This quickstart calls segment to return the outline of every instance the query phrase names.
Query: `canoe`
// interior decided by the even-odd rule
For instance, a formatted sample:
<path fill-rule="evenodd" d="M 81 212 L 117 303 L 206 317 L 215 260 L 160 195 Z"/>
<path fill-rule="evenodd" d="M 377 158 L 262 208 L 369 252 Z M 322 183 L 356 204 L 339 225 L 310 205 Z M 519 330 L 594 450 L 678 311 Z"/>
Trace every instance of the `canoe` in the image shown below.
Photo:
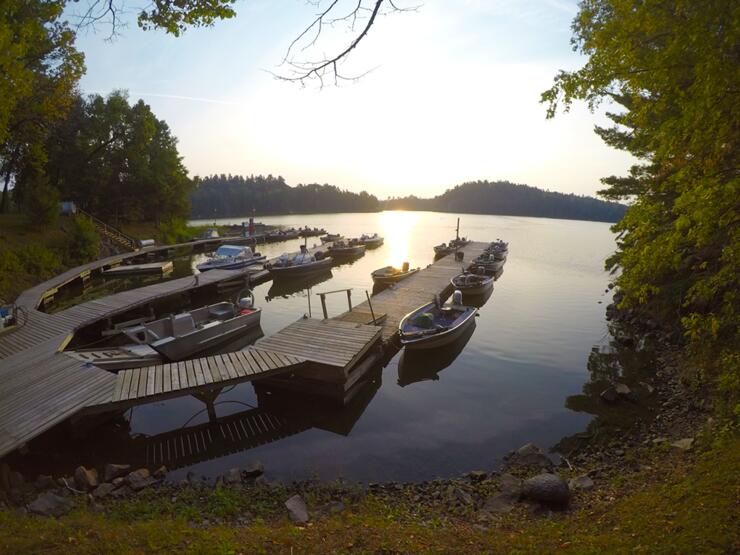
<path fill-rule="evenodd" d="M 432 349 L 447 345 L 457 340 L 475 320 L 478 310 L 477 308 L 453 304 L 439 305 L 436 301 L 424 305 L 406 315 L 399 324 L 400 343 L 408 349 Z M 454 297 L 461 297 L 460 293 L 456 291 Z"/>
<path fill-rule="evenodd" d="M 386 285 L 398 282 L 418 272 L 420 268 L 416 268 L 410 269 L 408 263 L 404 263 L 403 267 L 399 269 L 389 266 L 376 270 L 371 273 L 372 280 L 376 283 Z"/>
<path fill-rule="evenodd" d="M 465 295 L 481 295 L 493 288 L 494 277 L 492 276 L 478 274 L 470 272 L 464 272 L 453 277 L 450 281 L 454 288 L 461 291 Z"/>

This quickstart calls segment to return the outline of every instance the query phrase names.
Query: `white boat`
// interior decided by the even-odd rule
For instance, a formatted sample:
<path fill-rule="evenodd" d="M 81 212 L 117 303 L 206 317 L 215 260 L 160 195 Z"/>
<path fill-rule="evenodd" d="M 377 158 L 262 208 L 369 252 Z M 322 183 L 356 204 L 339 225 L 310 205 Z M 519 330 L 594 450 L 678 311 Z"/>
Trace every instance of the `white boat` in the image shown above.
<path fill-rule="evenodd" d="M 137 326 L 124 329 L 123 333 L 139 345 L 148 345 L 170 361 L 179 361 L 217 345 L 231 341 L 260 324 L 261 309 L 253 307 L 253 297 L 239 299 L 238 304 L 222 302 L 207 306 L 188 312 L 177 314 Z"/>
<path fill-rule="evenodd" d="M 400 343 L 408 349 L 430 349 L 447 345 L 457 340 L 474 321 L 478 312 L 477 308 L 462 305 L 462 295 L 461 291 L 454 291 L 451 304 L 441 305 L 438 299 L 420 307 L 405 316 L 399 324 Z"/>
<path fill-rule="evenodd" d="M 374 271 L 371 274 L 374 283 L 388 285 L 402 280 L 414 274 L 420 270 L 420 268 L 409 269 L 409 262 L 404 262 L 401 270 L 392 266 L 387 266 Z"/>
<path fill-rule="evenodd" d="M 361 235 L 359 242 L 364 245 L 368 248 L 375 248 L 380 246 L 384 243 L 384 238 L 380 236 L 376 233 L 372 234 L 373 235 L 365 234 Z"/>
<path fill-rule="evenodd" d="M 301 253 L 293 255 L 285 253 L 280 256 L 275 262 L 264 265 L 273 279 L 303 276 L 325 271 L 331 268 L 333 261 L 331 257 L 326 257 L 323 252 L 319 251 L 315 255 L 308 252 L 305 246 L 301 245 Z"/>
<path fill-rule="evenodd" d="M 493 288 L 494 277 L 492 276 L 478 274 L 466 271 L 452 278 L 451 283 L 455 289 L 460 291 L 466 295 L 483 295 L 489 290 Z"/>
<path fill-rule="evenodd" d="M 199 271 L 203 272 L 214 269 L 238 269 L 259 263 L 265 260 L 265 256 L 260 255 L 258 252 L 253 252 L 251 248 L 247 246 L 231 245 L 221 245 L 215 252 L 214 256 L 210 257 L 207 261 L 196 266 Z"/>

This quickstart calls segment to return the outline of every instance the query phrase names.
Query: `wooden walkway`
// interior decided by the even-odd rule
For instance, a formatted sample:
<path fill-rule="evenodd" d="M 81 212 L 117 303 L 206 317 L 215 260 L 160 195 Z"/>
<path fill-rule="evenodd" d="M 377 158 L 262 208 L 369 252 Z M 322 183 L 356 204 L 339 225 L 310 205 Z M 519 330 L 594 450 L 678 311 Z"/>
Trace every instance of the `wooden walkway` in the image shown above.
<path fill-rule="evenodd" d="M 382 336 L 384 341 L 388 341 L 397 333 L 399 323 L 404 316 L 420 306 L 433 300 L 434 294 L 439 294 L 443 299 L 452 293 L 451 278 L 460 273 L 463 267 L 469 266 L 473 259 L 484 251 L 488 243 L 472 242 L 460 249 L 464 254 L 463 261 L 456 261 L 453 255 L 446 256 L 437 261 L 408 278 L 371 297 L 372 307 L 375 314 L 386 314 L 385 319 L 382 324 Z M 366 300 L 351 310 L 337 317 L 336 320 L 348 322 L 372 321 L 371 310 Z"/>

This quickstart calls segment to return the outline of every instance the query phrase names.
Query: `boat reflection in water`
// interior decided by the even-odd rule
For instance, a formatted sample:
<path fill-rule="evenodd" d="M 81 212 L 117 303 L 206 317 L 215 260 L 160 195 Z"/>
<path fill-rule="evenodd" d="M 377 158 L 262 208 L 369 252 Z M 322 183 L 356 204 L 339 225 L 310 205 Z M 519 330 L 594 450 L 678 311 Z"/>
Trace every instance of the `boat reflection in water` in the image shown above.
<path fill-rule="evenodd" d="M 309 275 L 274 281 L 265 298 L 268 302 L 276 298 L 287 298 L 306 289 L 309 289 L 332 278 L 332 272 L 327 269 L 326 271 L 316 274 Z"/>
<path fill-rule="evenodd" d="M 463 350 L 474 333 L 476 326 L 474 321 L 458 339 L 441 349 L 425 350 L 414 350 L 404 349 L 398 362 L 398 385 L 404 387 L 416 382 L 439 379 L 438 373 L 452 364 Z"/>

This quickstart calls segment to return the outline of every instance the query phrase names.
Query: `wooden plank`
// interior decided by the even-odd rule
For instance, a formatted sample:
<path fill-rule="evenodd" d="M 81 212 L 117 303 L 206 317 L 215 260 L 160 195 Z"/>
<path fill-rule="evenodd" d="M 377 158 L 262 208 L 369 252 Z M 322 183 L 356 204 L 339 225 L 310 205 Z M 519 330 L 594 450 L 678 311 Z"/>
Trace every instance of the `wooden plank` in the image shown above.
<path fill-rule="evenodd" d="M 122 378 L 120 379 L 116 379 L 116 383 L 111 400 L 113 401 L 117 401 L 119 400 L 121 396 L 121 392 L 123 388 L 123 380 Z"/>
<path fill-rule="evenodd" d="M 228 355 L 221 355 L 221 359 L 222 359 L 227 371 L 229 375 L 236 379 L 244 376 L 238 371 Z"/>
<path fill-rule="evenodd" d="M 192 360 L 187 360 L 189 361 L 185 361 L 187 376 L 187 380 L 190 388 L 196 387 L 198 385 L 202 385 L 198 381 L 196 377 L 195 370 Z"/>
<path fill-rule="evenodd" d="M 128 399 L 136 399 L 138 396 L 139 384 L 141 376 L 141 370 L 141 368 L 134 369 L 134 372 L 132 376 L 130 388 L 128 396 Z"/>
<path fill-rule="evenodd" d="M 182 389 L 190 387 L 188 381 L 188 375 L 185 363 L 181 362 L 175 364 L 176 366 L 179 377 L 179 388 Z"/>
<path fill-rule="evenodd" d="M 190 362 L 192 362 L 194 372 L 197 385 L 203 385 L 208 382 L 206 382 L 203 371 L 199 362 L 196 358 Z"/>
<path fill-rule="evenodd" d="M 243 376 L 248 376 L 255 373 L 248 362 L 246 361 L 244 356 L 245 352 L 237 352 L 235 353 L 229 353 L 229 357 L 234 365 Z"/>
<path fill-rule="evenodd" d="M 145 395 L 148 396 L 154 395 L 155 391 L 156 369 L 159 365 L 155 366 L 146 368 L 146 388 Z"/>

